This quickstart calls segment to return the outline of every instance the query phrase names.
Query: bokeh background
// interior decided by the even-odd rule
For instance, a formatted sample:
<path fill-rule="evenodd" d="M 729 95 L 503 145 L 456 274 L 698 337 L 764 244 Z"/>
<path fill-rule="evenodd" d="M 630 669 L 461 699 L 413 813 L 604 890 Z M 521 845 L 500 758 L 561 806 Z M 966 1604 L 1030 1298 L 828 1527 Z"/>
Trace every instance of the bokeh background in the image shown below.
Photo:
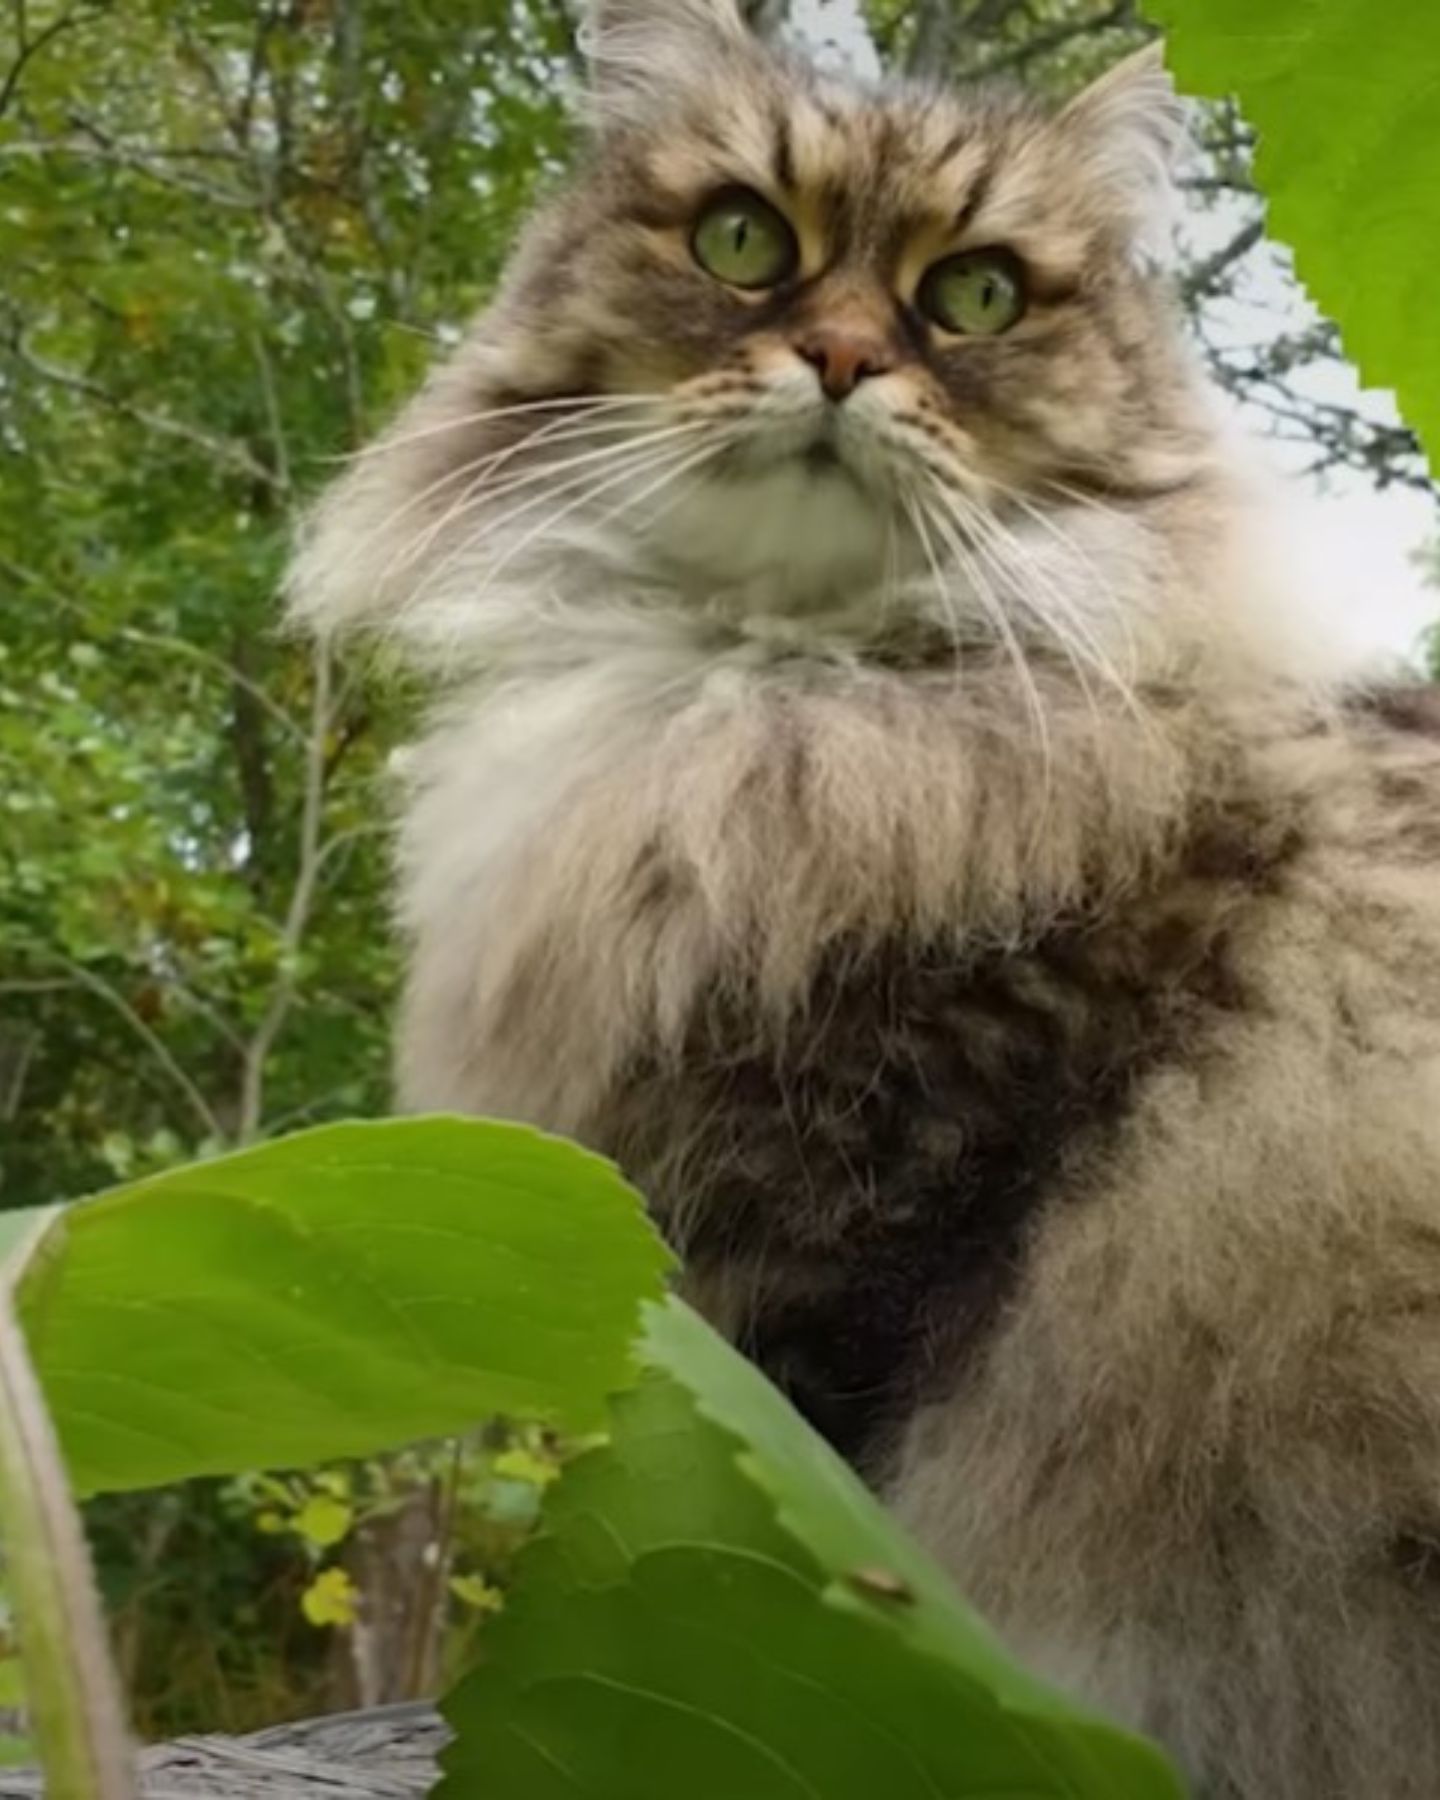
<path fill-rule="evenodd" d="M 346 457 L 360 448 L 484 300 L 524 211 L 573 153 L 566 101 L 580 79 L 571 0 L 0 0 L 0 1208 L 49 1202 L 308 1123 L 384 1110 L 394 969 L 385 895 L 386 764 L 418 702 L 397 674 L 363 658 L 341 665 L 279 632 L 276 591 L 297 514 Z M 125 1672 L 146 1734 L 225 1728 L 431 1691 L 500 1601 L 508 1562 L 553 1468 L 553 1448 L 533 1429 L 495 1427 L 464 1444 L 299 1479 L 268 1476 L 96 1503 L 89 1517 Z M 1323 515 L 1374 636 L 1426 668 L 1436 498 L 1415 445 L 1384 396 L 1365 395 L 1264 232 L 1245 122 L 1223 105 L 1200 113 L 1177 242 L 1181 292 L 1202 351 L 1237 408 Z M 1135 0 L 761 0 L 756 19 L 867 69 L 1022 79 L 1067 94 L 1148 36 Z M 0 1613 L 0 1725 L 19 1718 Z"/>

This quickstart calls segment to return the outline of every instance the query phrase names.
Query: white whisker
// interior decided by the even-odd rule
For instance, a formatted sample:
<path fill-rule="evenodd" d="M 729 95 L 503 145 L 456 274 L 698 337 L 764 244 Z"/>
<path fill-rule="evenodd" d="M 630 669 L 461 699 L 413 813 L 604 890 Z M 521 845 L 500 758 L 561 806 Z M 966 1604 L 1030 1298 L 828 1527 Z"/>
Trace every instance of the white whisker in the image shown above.
<path fill-rule="evenodd" d="M 1001 641 L 1012 663 L 1034 725 L 1042 766 L 1042 781 L 1048 804 L 1053 766 L 1052 742 L 1044 702 L 1023 646 L 1006 613 L 1004 601 L 991 586 L 965 545 L 963 534 L 963 520 L 957 513 L 931 512 L 930 518 L 967 575 L 978 599 Z M 932 488 L 932 496 L 948 507 L 951 497 L 937 481 Z"/>
<path fill-rule="evenodd" d="M 957 676 L 963 665 L 964 635 L 955 603 L 927 524 L 927 514 L 923 501 L 906 494 L 903 499 L 912 527 L 915 531 L 932 574 L 936 598 L 945 615 L 943 623 L 949 635 Z"/>
<path fill-rule="evenodd" d="M 518 455 L 543 442 L 551 445 L 634 431 L 633 419 L 576 420 L 566 414 L 508 444 L 446 471 L 415 493 L 368 531 L 358 534 L 347 561 L 354 560 L 391 535 L 401 520 L 452 483 L 473 476 L 466 490 L 433 521 L 404 543 L 393 553 L 374 579 L 373 588 L 378 593 L 397 570 L 420 559 L 439 534 L 464 511 L 465 505 L 486 483 L 491 474 Z"/>
<path fill-rule="evenodd" d="M 1057 577 L 1040 562 L 1034 551 L 991 514 L 977 512 L 971 523 L 977 543 L 985 545 L 992 558 L 1002 553 L 1017 566 L 1012 579 L 1017 599 L 1060 648 L 1074 671 L 1092 711 L 1098 711 L 1098 703 L 1086 677 L 1086 667 L 1116 692 L 1122 703 L 1138 718 L 1144 716 L 1132 685 L 1110 659 Z"/>
<path fill-rule="evenodd" d="M 999 492 L 1037 526 L 1051 536 L 1061 549 L 1083 563 L 1095 581 L 1097 589 L 1114 602 L 1113 588 L 1085 547 L 1019 489 L 992 482 Z M 1112 680 L 1129 695 L 1133 694 L 1133 678 L 1121 674 L 1090 630 L 1088 623 L 1070 598 L 1057 588 L 1057 596 L 1064 605 L 1076 627 L 1086 638 L 1095 654 L 1097 667 L 1104 666 Z M 1137 661 L 1133 634 L 1128 628 L 1127 609 L 1122 605 L 1113 605 L 1112 616 L 1124 632 L 1127 658 L 1133 670 Z"/>
<path fill-rule="evenodd" d="M 526 531 L 480 571 L 479 583 L 471 598 L 476 602 L 493 586 L 498 576 L 524 549 L 568 517 L 624 481 L 647 472 L 674 457 L 683 458 L 685 446 L 668 442 L 658 447 L 654 436 L 617 453 L 618 464 L 593 482 L 588 468 L 504 513 L 497 519 L 485 518 L 438 565 L 410 598 L 411 607 L 422 603 L 443 575 L 485 537 L 495 535 L 556 496 L 573 496 L 554 511 L 543 515 L 535 526 Z M 682 432 L 688 439 L 696 425 L 667 429 L 666 435 Z"/>
<path fill-rule="evenodd" d="M 631 395 L 568 395 L 535 400 L 505 407 L 485 409 L 463 414 L 398 436 L 386 436 L 356 451 L 321 460 L 344 464 L 359 463 L 388 455 L 398 449 L 452 432 L 540 411 L 562 409 L 569 411 L 598 410 L 652 404 L 667 397 L 661 391 Z"/>
<path fill-rule="evenodd" d="M 689 438 L 705 428 L 706 422 L 696 421 L 678 426 L 666 427 L 617 446 L 609 445 L 531 472 L 531 479 L 503 484 L 493 493 L 482 493 L 471 505 L 471 511 L 480 513 L 479 523 L 456 544 L 412 598 L 419 600 L 431 584 L 484 537 L 498 534 L 558 494 L 572 494 L 577 487 L 584 489 L 590 478 L 591 466 L 597 461 L 612 461 L 620 466 L 619 475 L 635 472 L 637 457 L 642 467 L 654 466 L 649 458 L 659 445 L 665 454 L 675 437 Z M 518 490 L 543 484 L 543 490 L 494 517 L 487 512 L 487 503 Z"/>
<path fill-rule="evenodd" d="M 504 568 L 533 542 L 604 493 L 637 475 L 643 474 L 679 455 L 678 467 L 664 470 L 660 480 L 633 497 L 634 502 L 643 499 L 663 482 L 693 466 L 699 460 L 716 452 L 724 446 L 708 444 L 686 459 L 683 448 L 668 446 L 657 455 L 648 455 L 641 463 L 630 462 L 610 478 L 583 492 L 558 511 L 541 519 L 504 552 L 497 563 L 485 572 L 480 590 L 482 594 Z M 621 505 L 601 515 L 602 522 L 624 511 L 632 502 L 628 495 Z"/>
<path fill-rule="evenodd" d="M 633 420 L 595 422 L 550 437 L 548 428 L 530 435 L 488 458 L 464 491 L 392 560 L 391 568 L 420 561 L 443 531 L 481 504 L 487 504 L 529 487 L 544 485 L 573 468 L 638 448 L 672 432 L 693 430 L 694 424 L 660 427 L 636 434 Z M 490 478 L 510 460 L 545 439 L 552 450 L 556 444 L 587 442 L 596 436 L 609 437 L 609 441 L 558 461 L 543 460 L 536 467 L 520 471 L 493 485 Z M 608 434 L 621 434 L 619 443 Z"/>

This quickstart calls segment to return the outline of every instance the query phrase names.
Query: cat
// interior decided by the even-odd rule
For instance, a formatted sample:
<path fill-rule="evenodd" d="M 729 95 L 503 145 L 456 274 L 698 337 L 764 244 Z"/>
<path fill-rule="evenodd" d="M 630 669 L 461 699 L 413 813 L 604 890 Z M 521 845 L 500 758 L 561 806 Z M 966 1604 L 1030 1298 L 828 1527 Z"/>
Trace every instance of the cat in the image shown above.
<path fill-rule="evenodd" d="M 1431 1800 L 1440 1790 L 1440 889 L 1435 712 L 1366 662 L 1343 618 L 1327 618 L 1196 366 L 1163 265 L 1183 112 L 1150 51 L 1057 108 L 1008 89 L 852 82 L 751 37 L 732 0 L 601 0 L 590 21 L 589 137 L 574 176 L 525 230 L 493 306 L 394 425 L 321 502 L 302 539 L 291 586 L 293 613 L 317 632 L 374 631 L 426 667 L 444 697 L 406 768 L 398 903 L 411 959 L 397 1054 L 403 1106 L 508 1116 L 573 1136 L 619 1159 L 685 1259 L 687 1291 L 849 1457 L 1032 1667 L 1168 1746 L 1204 1800 Z"/>

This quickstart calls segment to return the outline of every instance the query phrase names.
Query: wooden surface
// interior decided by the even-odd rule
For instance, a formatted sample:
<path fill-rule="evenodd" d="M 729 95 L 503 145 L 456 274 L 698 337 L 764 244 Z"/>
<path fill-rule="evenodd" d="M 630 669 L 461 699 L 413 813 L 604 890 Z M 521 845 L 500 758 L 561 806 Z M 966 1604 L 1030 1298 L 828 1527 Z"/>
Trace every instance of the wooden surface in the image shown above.
<path fill-rule="evenodd" d="M 399 1706 L 274 1728 L 245 1739 L 192 1738 L 142 1751 L 142 1788 L 147 1800 L 324 1800 L 412 1800 L 426 1793 L 437 1777 L 436 1757 L 446 1738 L 445 1728 L 430 1707 Z M 38 1775 L 0 1770 L 0 1800 L 35 1800 L 45 1791 Z"/>

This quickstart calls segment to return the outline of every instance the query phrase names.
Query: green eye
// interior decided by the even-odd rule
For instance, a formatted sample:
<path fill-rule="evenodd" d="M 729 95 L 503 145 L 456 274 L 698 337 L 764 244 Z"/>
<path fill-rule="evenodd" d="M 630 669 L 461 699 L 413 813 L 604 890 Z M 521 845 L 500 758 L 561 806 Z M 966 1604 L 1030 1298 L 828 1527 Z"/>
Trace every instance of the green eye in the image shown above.
<path fill-rule="evenodd" d="M 951 256 L 933 266 L 922 281 L 919 297 L 921 307 L 939 326 L 953 333 L 971 335 L 995 335 L 1010 329 L 1025 314 L 1026 298 L 1022 269 L 1017 257 L 1007 250 L 985 250 Z"/>
<path fill-rule="evenodd" d="M 714 198 L 699 216 L 691 237 L 692 254 L 703 269 L 719 280 L 742 289 L 761 289 L 775 286 L 793 274 L 798 262 L 798 249 L 793 229 L 780 213 L 759 196 L 745 189 L 732 189 Z"/>

